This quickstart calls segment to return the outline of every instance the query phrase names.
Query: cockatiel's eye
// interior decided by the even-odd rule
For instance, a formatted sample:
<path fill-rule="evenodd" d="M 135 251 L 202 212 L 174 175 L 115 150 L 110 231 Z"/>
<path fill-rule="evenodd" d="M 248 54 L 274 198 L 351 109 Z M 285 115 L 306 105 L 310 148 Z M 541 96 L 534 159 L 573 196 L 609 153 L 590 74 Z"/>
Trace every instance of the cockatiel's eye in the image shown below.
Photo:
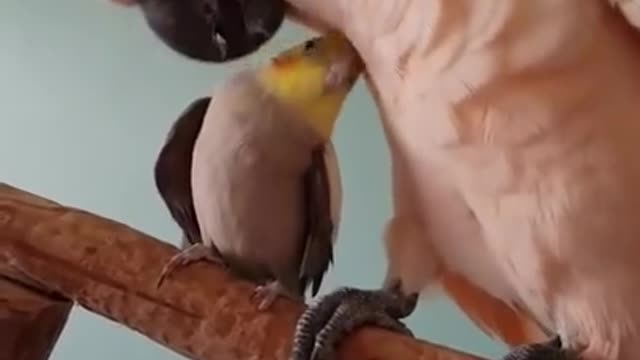
<path fill-rule="evenodd" d="M 305 54 L 311 54 L 317 48 L 316 43 L 317 45 L 317 41 L 314 39 L 313 39 L 306 41 L 304 44 L 304 50 Z"/>
<path fill-rule="evenodd" d="M 313 49 L 315 45 L 315 42 L 313 40 L 309 40 L 305 42 L 304 47 L 305 51 L 307 51 Z"/>

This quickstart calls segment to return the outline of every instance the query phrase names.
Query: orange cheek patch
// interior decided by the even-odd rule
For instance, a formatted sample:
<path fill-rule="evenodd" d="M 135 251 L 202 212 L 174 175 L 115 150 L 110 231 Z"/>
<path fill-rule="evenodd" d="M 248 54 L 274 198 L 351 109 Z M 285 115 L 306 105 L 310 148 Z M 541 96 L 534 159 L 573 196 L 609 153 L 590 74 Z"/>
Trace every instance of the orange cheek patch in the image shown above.
<path fill-rule="evenodd" d="M 280 56 L 282 57 L 277 57 L 272 60 L 273 67 L 279 70 L 285 70 L 289 69 L 298 62 L 295 58 L 286 56 Z"/>

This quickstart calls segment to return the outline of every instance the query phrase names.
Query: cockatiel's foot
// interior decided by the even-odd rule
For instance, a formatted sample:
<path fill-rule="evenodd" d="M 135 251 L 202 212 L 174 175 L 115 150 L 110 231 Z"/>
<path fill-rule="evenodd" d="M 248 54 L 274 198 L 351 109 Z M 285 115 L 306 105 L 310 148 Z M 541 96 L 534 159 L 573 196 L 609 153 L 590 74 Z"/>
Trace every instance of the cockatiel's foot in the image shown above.
<path fill-rule="evenodd" d="M 417 305 L 418 294 L 407 296 L 400 291 L 400 283 L 390 289 L 370 290 L 365 290 L 350 288 L 342 288 L 322 297 L 308 307 L 299 319 L 294 337 L 294 343 L 290 360 L 328 360 L 333 359 L 339 342 L 350 333 L 360 327 L 366 325 L 378 326 L 413 338 L 413 333 L 399 320 L 411 314 Z"/>
<path fill-rule="evenodd" d="M 197 243 L 192 245 L 173 256 L 170 260 L 164 267 L 157 281 L 156 287 L 159 288 L 167 277 L 181 267 L 184 267 L 194 262 L 200 261 L 202 260 L 226 267 L 226 264 L 222 257 L 215 252 L 212 248 L 208 247 L 201 243 Z"/>
<path fill-rule="evenodd" d="M 515 348 L 505 356 L 501 360 L 578 360 L 578 355 L 562 347 L 562 343 L 560 337 L 556 335 L 551 341 L 543 343 L 531 344 L 519 346 Z"/>
<path fill-rule="evenodd" d="M 300 298 L 289 291 L 278 281 L 272 281 L 262 285 L 256 286 L 252 295 L 252 299 L 255 299 L 259 301 L 258 310 L 263 311 L 268 310 L 273 304 L 278 297 L 285 297 L 289 298 L 293 300 L 297 300 Z"/>

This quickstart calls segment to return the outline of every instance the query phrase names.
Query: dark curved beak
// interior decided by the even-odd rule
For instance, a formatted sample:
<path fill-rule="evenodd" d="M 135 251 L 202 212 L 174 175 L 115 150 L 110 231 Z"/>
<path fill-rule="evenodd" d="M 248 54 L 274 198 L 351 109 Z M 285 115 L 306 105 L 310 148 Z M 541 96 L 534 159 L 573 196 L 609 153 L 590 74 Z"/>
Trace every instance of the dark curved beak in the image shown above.
<path fill-rule="evenodd" d="M 189 58 L 202 61 L 219 63 L 231 61 L 255 52 L 275 34 L 282 24 L 285 16 L 285 0 L 140 0 L 139 3 L 147 23 L 153 31 L 164 43 L 175 51 Z"/>

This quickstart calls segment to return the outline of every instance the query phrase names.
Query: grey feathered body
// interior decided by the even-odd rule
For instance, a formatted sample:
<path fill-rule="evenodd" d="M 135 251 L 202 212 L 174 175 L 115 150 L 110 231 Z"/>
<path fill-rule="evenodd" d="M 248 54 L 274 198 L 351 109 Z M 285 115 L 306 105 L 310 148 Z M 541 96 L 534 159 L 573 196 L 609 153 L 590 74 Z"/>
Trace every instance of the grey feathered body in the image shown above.
<path fill-rule="evenodd" d="M 193 151 L 192 176 L 193 199 L 203 243 L 214 245 L 230 267 L 255 281 L 277 279 L 294 292 L 303 292 L 305 284 L 300 283 L 300 268 L 309 227 L 304 177 L 311 164 L 313 148 L 321 144 L 321 139 L 292 111 L 264 92 L 250 72 L 242 72 L 214 93 Z M 252 99 L 249 105 L 246 99 Z"/>

